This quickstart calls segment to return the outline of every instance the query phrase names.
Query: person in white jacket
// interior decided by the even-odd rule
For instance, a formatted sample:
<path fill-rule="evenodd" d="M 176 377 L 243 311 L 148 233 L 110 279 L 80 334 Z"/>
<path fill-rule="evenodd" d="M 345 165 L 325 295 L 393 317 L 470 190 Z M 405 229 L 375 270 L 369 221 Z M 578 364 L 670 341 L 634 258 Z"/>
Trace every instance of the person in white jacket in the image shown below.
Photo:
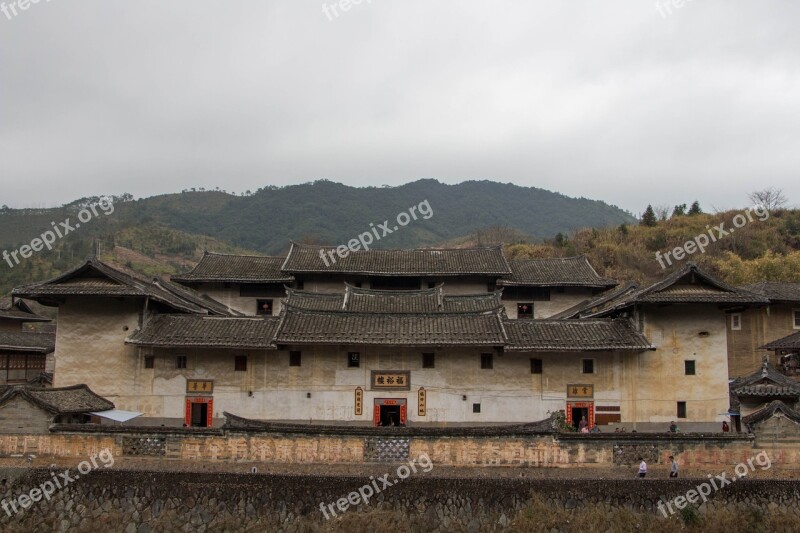
<path fill-rule="evenodd" d="M 638 473 L 638 477 L 640 478 L 644 478 L 646 476 L 647 472 L 647 464 L 645 460 L 641 457 L 639 458 L 640 462 Z"/>

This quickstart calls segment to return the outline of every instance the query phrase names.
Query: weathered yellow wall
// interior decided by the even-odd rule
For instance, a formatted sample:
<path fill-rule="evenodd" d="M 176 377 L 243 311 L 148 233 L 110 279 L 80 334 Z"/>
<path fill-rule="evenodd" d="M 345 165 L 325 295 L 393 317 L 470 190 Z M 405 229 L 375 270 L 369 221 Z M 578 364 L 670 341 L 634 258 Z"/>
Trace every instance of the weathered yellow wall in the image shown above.
<path fill-rule="evenodd" d="M 727 318 L 729 370 L 730 378 L 747 376 L 758 370 L 761 366 L 764 357 L 768 355 L 770 362 L 775 366 L 778 362 L 778 358 L 774 352 L 759 349 L 763 345 L 800 331 L 793 328 L 793 310 L 800 307 L 782 304 L 775 304 L 765 307 L 748 309 L 742 312 L 741 330 L 732 330 L 730 317 Z"/>
<path fill-rule="evenodd" d="M 636 386 L 630 389 L 637 395 L 631 398 L 640 417 L 648 421 L 668 423 L 674 419 L 680 425 L 677 415 L 677 401 L 687 401 L 687 418 L 682 421 L 723 421 L 729 405 L 727 355 L 727 342 L 724 313 L 713 305 L 673 305 L 665 308 L 650 306 L 644 308 L 644 334 L 658 349 L 643 354 L 639 359 L 637 369 L 629 368 L 637 374 Z M 684 360 L 696 360 L 696 376 L 685 375 Z"/>
<path fill-rule="evenodd" d="M 97 299 L 83 298 L 79 299 L 67 298 L 67 302 L 59 307 L 59 321 L 56 345 L 54 386 L 61 387 L 85 383 L 96 393 L 114 402 L 118 409 L 132 409 L 133 405 L 121 398 L 136 392 L 134 377 L 139 369 L 136 364 L 135 348 L 125 345 L 125 339 L 138 327 L 140 304 L 133 300 Z"/>
<path fill-rule="evenodd" d="M 659 464 L 667 464 L 669 455 L 675 455 L 683 468 L 727 468 L 738 463 L 745 463 L 763 451 L 767 452 L 773 467 L 781 470 L 796 469 L 800 461 L 800 449 L 796 446 L 778 446 L 773 442 L 759 442 L 744 438 L 704 439 L 689 438 L 651 439 L 646 436 L 596 439 L 585 439 L 575 436 L 568 439 L 544 435 L 526 437 L 409 437 L 409 458 L 416 458 L 426 453 L 434 465 L 475 466 L 583 467 L 620 465 L 615 459 L 618 445 L 632 452 L 645 448 L 649 457 L 654 453 Z M 199 463 L 303 463 L 308 464 L 365 463 L 366 436 L 294 434 L 290 435 L 229 433 L 222 435 L 161 434 L 141 432 L 127 434 L 81 433 L 66 433 L 39 435 L 0 435 L 0 457 L 29 454 L 44 457 L 86 459 L 108 448 L 117 459 L 126 457 L 123 446 L 125 439 L 131 440 L 152 438 L 165 440 L 165 451 L 160 468 L 171 469 L 174 459 Z"/>

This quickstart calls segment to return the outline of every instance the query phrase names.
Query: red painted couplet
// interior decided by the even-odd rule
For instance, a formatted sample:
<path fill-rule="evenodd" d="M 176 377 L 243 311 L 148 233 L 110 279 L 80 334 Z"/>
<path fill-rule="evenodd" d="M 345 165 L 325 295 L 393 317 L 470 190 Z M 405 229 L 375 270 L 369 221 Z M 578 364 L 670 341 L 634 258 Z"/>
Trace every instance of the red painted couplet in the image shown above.
<path fill-rule="evenodd" d="M 380 426 L 381 420 L 380 405 L 376 402 L 375 401 L 373 408 L 373 419 L 375 426 Z"/>
<path fill-rule="evenodd" d="M 400 409 L 400 424 L 404 426 L 406 425 L 407 421 L 407 406 L 405 402 L 401 404 Z"/>

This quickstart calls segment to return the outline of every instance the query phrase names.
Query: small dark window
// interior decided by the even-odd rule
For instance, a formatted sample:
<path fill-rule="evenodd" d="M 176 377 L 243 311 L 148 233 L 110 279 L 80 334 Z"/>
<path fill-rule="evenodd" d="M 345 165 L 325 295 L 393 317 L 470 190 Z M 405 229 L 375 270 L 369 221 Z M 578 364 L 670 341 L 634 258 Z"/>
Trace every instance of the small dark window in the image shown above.
<path fill-rule="evenodd" d="M 299 290 L 304 290 L 304 281 L 296 281 L 295 286 L 296 289 Z"/>
<path fill-rule="evenodd" d="M 235 371 L 247 371 L 247 356 L 235 356 Z"/>
<path fill-rule="evenodd" d="M 473 413 L 480 413 L 481 411 L 481 404 L 479 403 L 473 403 L 472 407 L 473 411 Z"/>
<path fill-rule="evenodd" d="M 487 292 L 491 292 L 490 293 L 495 291 L 497 287 L 496 283 L 492 282 L 489 282 L 487 286 Z"/>
<path fill-rule="evenodd" d="M 794 330 L 795 329 L 800 329 L 800 310 L 794 310 L 793 313 L 794 318 L 793 323 Z"/>
<path fill-rule="evenodd" d="M 684 401 L 680 401 L 678 402 L 677 403 L 677 418 L 687 418 L 687 411 L 686 402 Z"/>
<path fill-rule="evenodd" d="M 360 352 L 348 352 L 348 368 L 358 368 L 360 365 Z"/>
<path fill-rule="evenodd" d="M 435 353 L 422 353 L 422 368 L 435 368 Z"/>
<path fill-rule="evenodd" d="M 270 316 L 273 315 L 273 299 L 257 299 L 257 306 L 256 315 L 266 315 Z"/>
<path fill-rule="evenodd" d="M 187 367 L 187 356 L 177 356 L 176 359 L 176 368 L 179 369 L 186 369 Z"/>
<path fill-rule="evenodd" d="M 301 359 L 302 351 L 289 351 L 289 366 L 293 366 L 297 367 L 301 366 Z"/>
<path fill-rule="evenodd" d="M 594 372 L 594 360 L 592 359 L 583 359 L 582 362 L 582 373 L 587 374 L 593 374 Z"/>
<path fill-rule="evenodd" d="M 533 303 L 517 303 L 517 319 L 529 319 L 533 318 Z"/>
<path fill-rule="evenodd" d="M 154 356 L 146 356 L 144 359 L 144 368 L 149 369 L 153 369 L 154 367 Z"/>
<path fill-rule="evenodd" d="M 685 363 L 685 375 L 696 375 L 696 369 L 695 360 L 686 360 Z"/>
<path fill-rule="evenodd" d="M 531 373 L 534 374 L 542 374 L 542 370 L 543 366 L 542 361 L 541 359 L 533 358 L 531 360 L 530 358 L 531 366 Z"/>
<path fill-rule="evenodd" d="M 436 287 L 436 282 L 433 281 L 429 281 L 427 284 L 428 288 L 431 289 Z"/>
<path fill-rule="evenodd" d="M 481 369 L 493 369 L 493 354 L 489 353 L 482 353 L 481 356 Z"/>

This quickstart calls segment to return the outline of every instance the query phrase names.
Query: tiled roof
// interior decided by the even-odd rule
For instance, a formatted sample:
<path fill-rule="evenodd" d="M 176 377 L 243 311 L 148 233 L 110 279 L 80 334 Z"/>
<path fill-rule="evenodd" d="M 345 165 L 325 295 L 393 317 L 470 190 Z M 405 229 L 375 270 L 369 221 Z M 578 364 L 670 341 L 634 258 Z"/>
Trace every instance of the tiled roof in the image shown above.
<path fill-rule="evenodd" d="M 504 324 L 509 337 L 509 345 L 506 349 L 512 351 L 557 351 L 628 350 L 641 351 L 652 349 L 652 345 L 633 325 L 629 319 L 592 319 L 560 320 L 547 319 L 543 320 L 505 320 Z"/>
<path fill-rule="evenodd" d="M 219 304 L 204 302 L 200 296 L 190 297 L 175 290 L 168 290 L 163 287 L 164 282 L 153 282 L 134 273 L 128 273 L 102 262 L 95 258 L 90 258 L 80 266 L 53 279 L 13 289 L 12 295 L 39 300 L 52 305 L 59 297 L 70 296 L 133 297 L 147 298 L 184 312 L 203 314 L 207 313 L 222 314 L 222 309 Z"/>
<path fill-rule="evenodd" d="M 12 298 L 6 298 L 1 300 L 0 301 L 0 319 L 13 320 L 21 322 L 50 322 L 51 319 L 39 315 L 32 312 L 29 306 L 22 300 L 18 300 L 12 304 Z"/>
<path fill-rule="evenodd" d="M 657 304 L 682 303 L 746 304 L 765 304 L 770 302 L 763 296 L 730 286 L 712 277 L 700 269 L 695 263 L 689 262 L 682 268 L 667 276 L 662 280 L 644 288 L 621 293 L 619 297 L 611 300 L 585 316 L 600 316 L 636 304 L 648 303 Z"/>
<path fill-rule="evenodd" d="M 292 276 L 281 271 L 281 267 L 286 258 L 282 257 L 252 256 L 222 254 L 206 252 L 192 271 L 179 275 L 171 276 L 173 281 L 184 283 L 191 282 L 222 282 L 245 283 L 288 283 L 294 280 Z"/>
<path fill-rule="evenodd" d="M 500 346 L 507 343 L 499 312 L 478 314 L 452 314 L 448 313 L 430 314 L 374 314 L 339 312 L 323 312 L 307 311 L 286 306 L 276 338 L 278 344 L 351 344 L 428 346 L 441 345 L 473 345 Z"/>
<path fill-rule="evenodd" d="M 43 389 L 30 387 L 25 385 L 8 386 L 0 397 L 0 406 L 17 396 L 21 396 L 36 405 L 54 414 L 74 414 L 104 411 L 114 409 L 114 404 L 91 391 L 86 385 L 77 385 L 69 387 Z"/>
<path fill-rule="evenodd" d="M 774 368 L 765 357 L 761 369 L 748 376 L 736 379 L 731 383 L 730 387 L 731 393 L 739 397 L 747 396 L 764 397 L 800 397 L 800 383 L 784 375 Z"/>
<path fill-rule="evenodd" d="M 800 302 L 800 283 L 780 282 L 761 282 L 756 284 L 744 285 L 739 288 L 741 289 L 767 297 L 771 302 L 786 302 L 793 303 Z"/>
<path fill-rule="evenodd" d="M 211 317 L 199 315 L 174 315 L 166 314 L 155 316 L 141 329 L 134 332 L 125 342 L 133 345 L 163 347 L 209 347 L 255 349 L 274 349 L 273 340 L 279 321 L 278 317 Z"/>
<path fill-rule="evenodd" d="M 800 413 L 791 408 L 779 400 L 774 400 L 761 409 L 742 418 L 742 422 L 749 427 L 762 421 L 773 417 L 778 411 L 789 419 L 798 424 L 800 424 Z"/>
<path fill-rule="evenodd" d="M 575 257 L 521 260 L 509 260 L 512 276 L 503 279 L 499 283 L 505 286 L 575 286 L 603 288 L 616 286 L 617 282 L 611 279 L 601 278 L 590 264 L 585 255 Z"/>
<path fill-rule="evenodd" d="M 445 295 L 441 285 L 430 289 L 410 291 L 374 290 L 360 288 L 347 284 L 344 294 L 318 293 L 288 289 L 288 305 L 297 309 L 313 311 L 340 311 L 360 313 L 418 314 L 433 313 L 478 313 L 502 309 L 501 291 L 471 295 Z"/>
<path fill-rule="evenodd" d="M 157 279 L 152 282 L 158 287 L 173 294 L 178 297 L 189 301 L 208 310 L 213 314 L 220 316 L 243 316 L 243 314 L 205 295 L 203 295 L 189 287 L 168 281 Z"/>
<path fill-rule="evenodd" d="M 800 349 L 800 332 L 793 334 L 771 342 L 761 347 L 761 349 L 770 350 L 796 350 Z"/>
<path fill-rule="evenodd" d="M 493 276 L 509 276 L 511 271 L 500 246 L 488 248 L 391 250 L 379 249 L 349 251 L 347 256 L 342 258 L 334 253 L 335 263 L 326 255 L 326 261 L 320 255 L 337 247 L 304 245 L 293 242 L 282 270 L 289 273 L 332 273 L 389 276 L 459 276 L 470 275 Z"/>
<path fill-rule="evenodd" d="M 438 426 L 430 427 L 415 425 L 404 427 L 377 427 L 356 425 L 350 426 L 265 421 L 245 418 L 223 411 L 225 419 L 224 429 L 230 431 L 264 432 L 288 434 L 375 436 L 414 437 L 434 436 L 443 437 L 492 437 L 538 435 L 557 433 L 554 416 L 541 421 L 518 424 L 491 424 L 476 426 Z"/>
<path fill-rule="evenodd" d="M 56 335 L 49 333 L 27 332 L 0 332 L 0 350 L 38 353 L 43 354 L 52 353 L 55 349 Z"/>
<path fill-rule="evenodd" d="M 578 318 L 584 315 L 588 315 L 604 306 L 609 302 L 620 299 L 624 295 L 638 289 L 638 284 L 634 282 L 628 282 L 619 287 L 609 289 L 593 298 L 585 300 L 561 312 L 548 318 L 557 319 Z"/>

